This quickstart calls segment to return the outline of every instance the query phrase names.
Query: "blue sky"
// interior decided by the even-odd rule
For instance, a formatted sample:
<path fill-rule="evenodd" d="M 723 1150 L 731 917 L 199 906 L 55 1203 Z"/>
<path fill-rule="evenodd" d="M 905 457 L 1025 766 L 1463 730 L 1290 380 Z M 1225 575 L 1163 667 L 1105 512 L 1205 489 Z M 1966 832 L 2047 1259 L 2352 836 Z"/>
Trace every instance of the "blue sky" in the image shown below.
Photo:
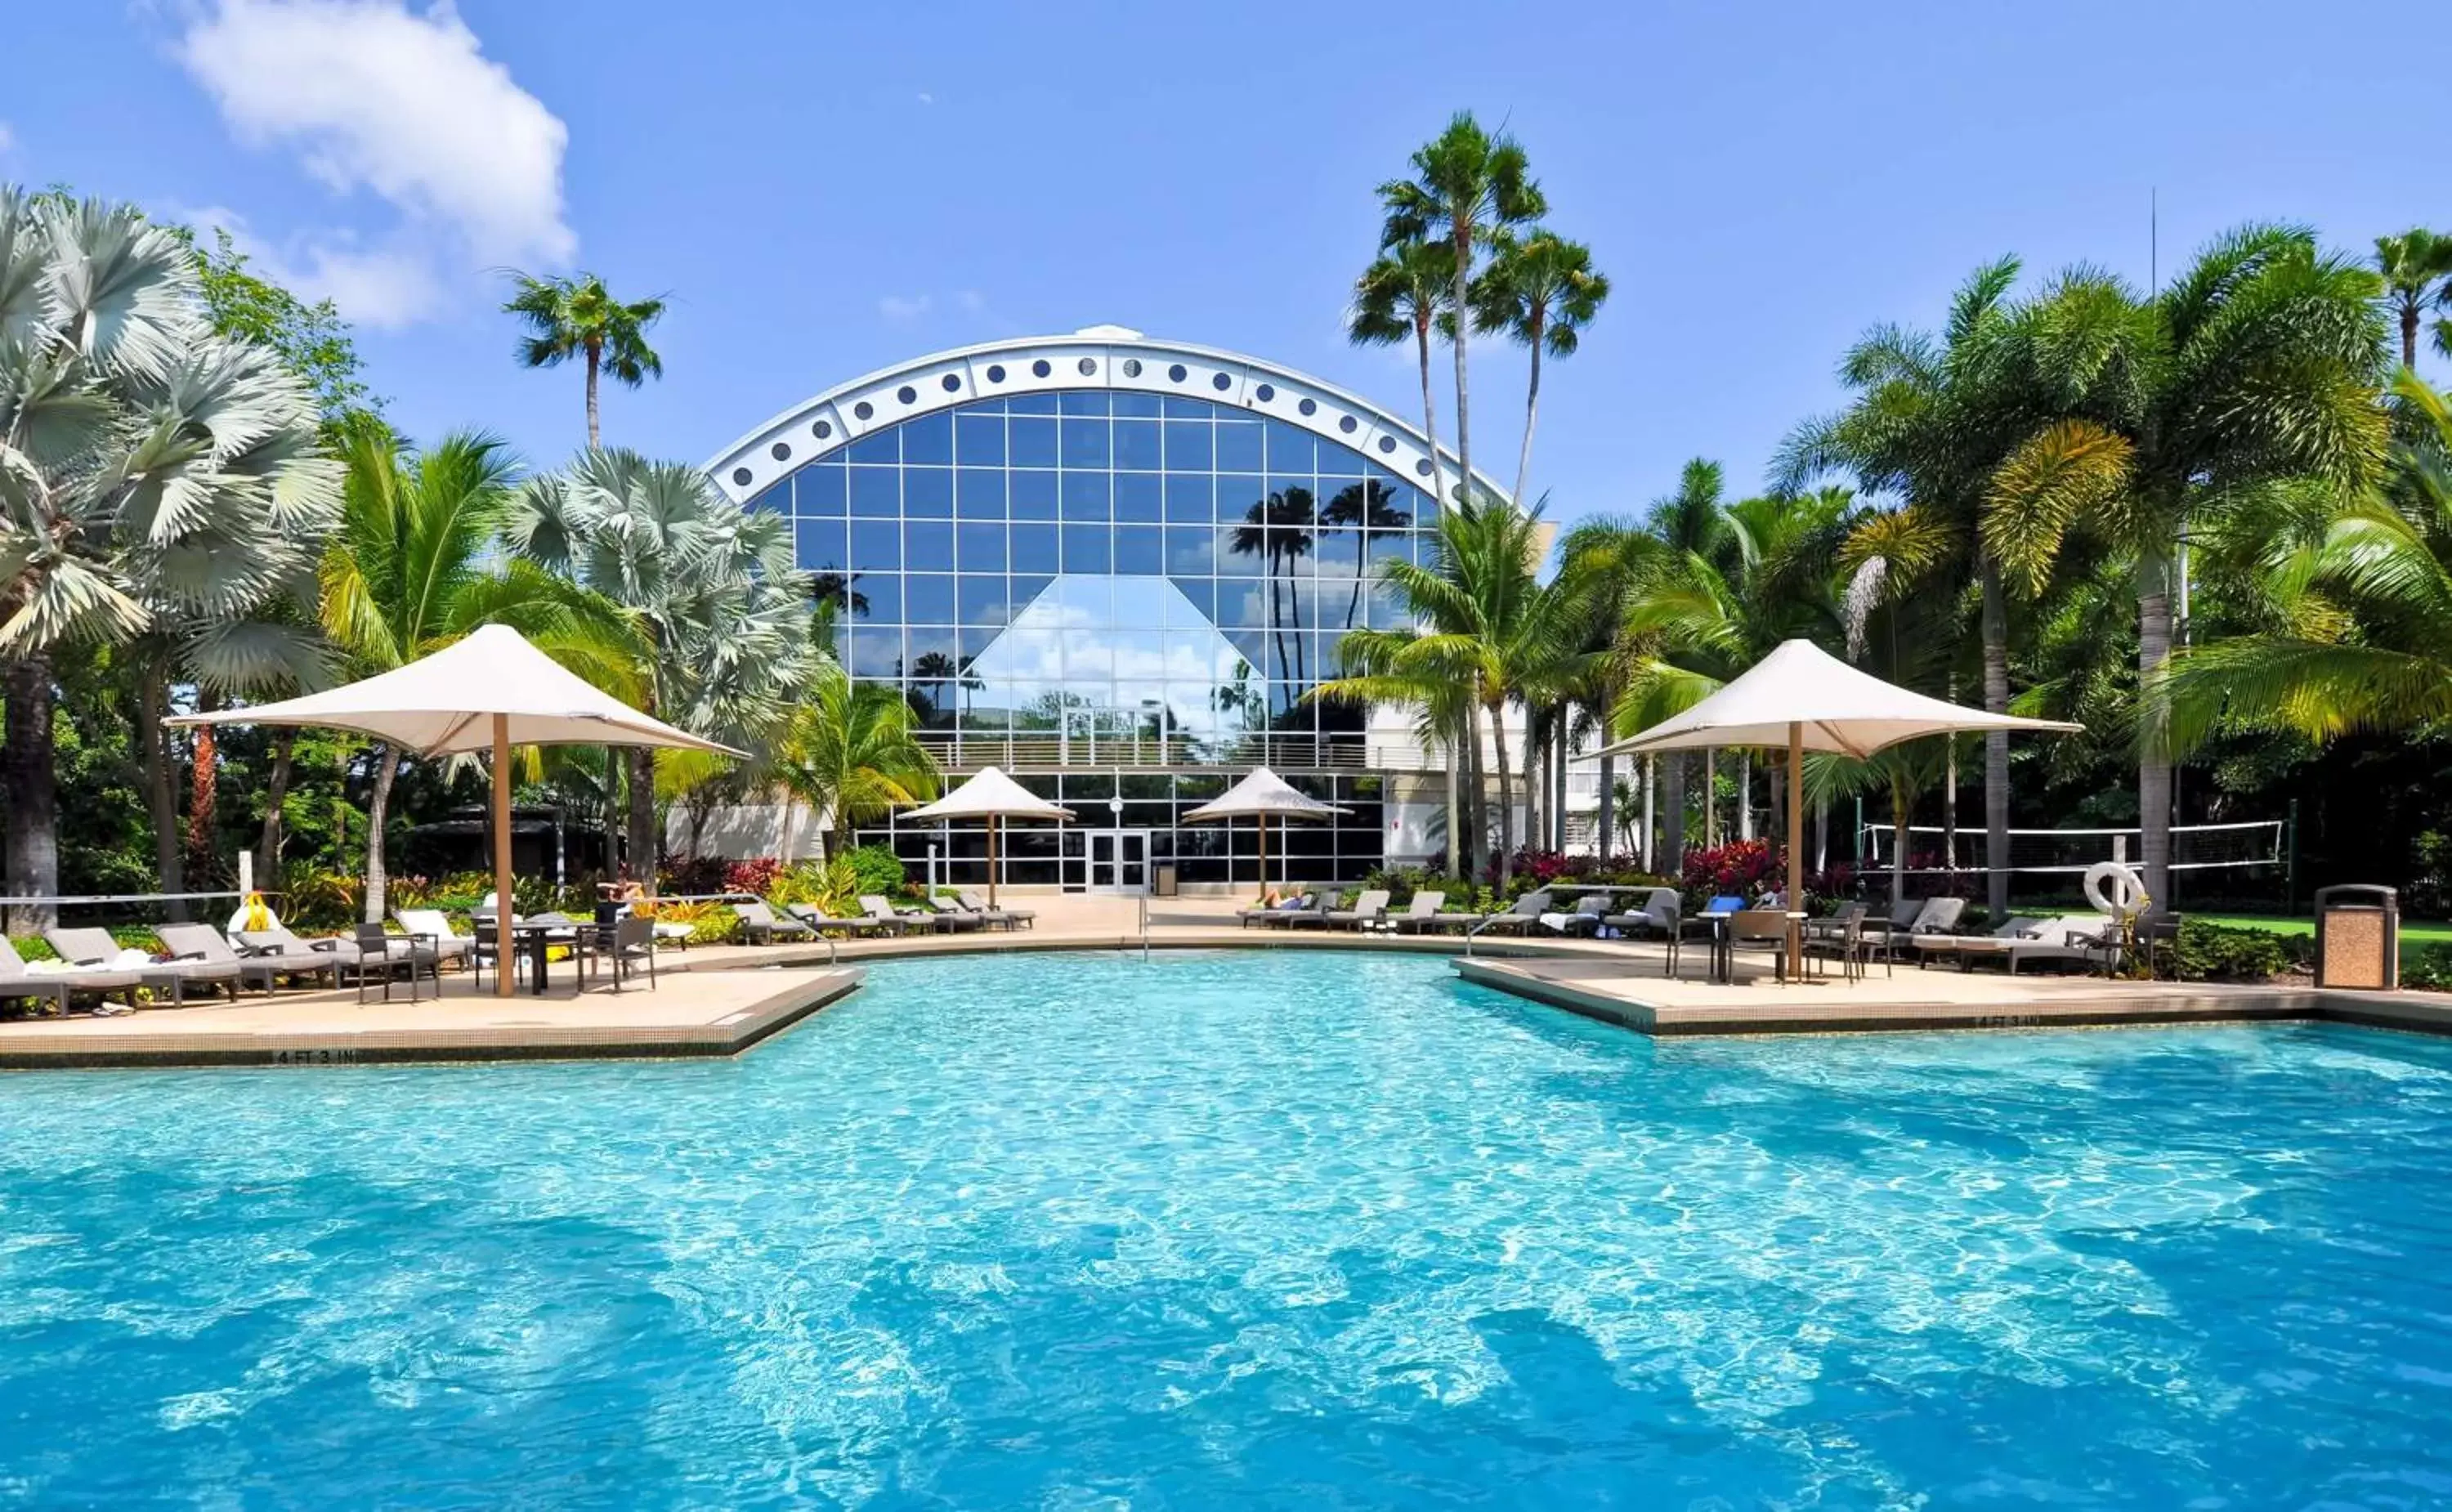
<path fill-rule="evenodd" d="M 2304 220 L 2345 249 L 2420 222 L 2452 226 L 2452 182 L 2432 120 L 2441 53 L 2272 4 L 1572 6 L 807 5 L 465 0 L 454 8 L 358 0 L 4 0 L 13 63 L 0 107 L 0 176 L 135 200 L 160 212 L 234 223 L 269 267 L 342 300 L 394 421 L 415 435 L 484 425 L 549 466 L 583 439 L 578 375 L 517 370 L 495 267 L 591 268 L 625 294 L 669 293 L 663 382 L 606 397 L 606 440 L 697 461 L 768 416 L 840 380 L 942 346 L 1109 322 L 1268 357 L 1414 411 L 1411 356 L 1348 348 L 1338 315 L 1377 227 L 1372 189 L 1459 106 L 1508 124 L 1528 147 L 1562 232 L 1591 242 L 1616 292 L 1576 359 L 1550 369 L 1532 470 L 1559 516 L 1641 507 L 1695 454 L 1719 458 L 1745 486 L 1792 422 L 1835 403 L 1835 358 L 1870 323 L 1932 323 L 1950 286 L 1981 260 L 2015 251 L 2038 273 L 2081 259 L 2146 279 L 2149 192 L 2160 190 L 2162 266 L 2245 218 Z M 1474 362 L 1476 461 L 1509 471 L 1522 416 L 1522 355 L 1491 344 Z"/>

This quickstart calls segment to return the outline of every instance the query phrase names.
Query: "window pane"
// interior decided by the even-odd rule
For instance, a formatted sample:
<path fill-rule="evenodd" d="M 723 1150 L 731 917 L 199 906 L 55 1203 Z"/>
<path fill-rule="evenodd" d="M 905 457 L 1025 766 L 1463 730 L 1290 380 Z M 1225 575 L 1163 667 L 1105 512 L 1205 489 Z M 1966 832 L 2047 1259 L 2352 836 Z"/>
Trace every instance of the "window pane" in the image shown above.
<path fill-rule="evenodd" d="M 1119 468 L 1157 470 L 1161 466 L 1161 456 L 1158 422 L 1145 420 L 1120 420 L 1115 422 L 1113 441 L 1115 465 Z"/>
<path fill-rule="evenodd" d="M 853 515 L 876 518 L 891 517 L 900 514 L 900 474 L 897 468 L 861 466 L 851 468 L 850 497 Z"/>
<path fill-rule="evenodd" d="M 1104 574 L 1111 570 L 1111 535 L 1108 527 L 1097 525 L 1069 525 L 1063 528 L 1062 571 L 1068 574 Z"/>
<path fill-rule="evenodd" d="M 1057 517 L 1058 475 L 1051 471 L 1018 471 L 1008 475 L 1011 516 L 1016 520 L 1052 520 Z"/>
<path fill-rule="evenodd" d="M 1110 395 L 1113 414 L 1118 418 L 1155 418 L 1160 414 L 1159 396 L 1140 393 L 1116 392 Z"/>
<path fill-rule="evenodd" d="M 847 455 L 853 462 L 898 463 L 900 459 L 899 433 L 893 426 L 862 437 L 851 442 Z"/>
<path fill-rule="evenodd" d="M 899 676 L 901 650 L 900 629 L 860 626 L 852 628 L 849 638 L 850 674 L 860 677 L 887 678 Z"/>
<path fill-rule="evenodd" d="M 973 626 L 1002 626 L 1009 619 L 1007 579 L 1000 575 L 987 576 L 965 572 L 958 578 L 958 609 L 960 622 Z"/>
<path fill-rule="evenodd" d="M 920 625 L 950 624 L 955 619 L 954 578 L 949 574 L 911 573 L 904 579 L 904 619 L 909 624 Z"/>
<path fill-rule="evenodd" d="M 1164 480 L 1167 520 L 1171 522 L 1207 524 L 1214 519 L 1214 481 L 1208 475 L 1195 476 L 1169 476 Z"/>
<path fill-rule="evenodd" d="M 1267 422 L 1267 467 L 1273 472 L 1312 473 L 1315 469 L 1315 438 L 1309 433 L 1280 421 Z"/>
<path fill-rule="evenodd" d="M 903 476 L 904 511 L 905 515 L 931 518 L 948 518 L 952 515 L 954 478 L 951 468 L 931 466 L 906 467 Z"/>
<path fill-rule="evenodd" d="M 803 517 L 840 517 L 844 514 L 846 505 L 847 469 L 837 463 L 822 463 L 803 470 L 796 479 L 795 508 Z"/>
<path fill-rule="evenodd" d="M 902 461 L 906 464 L 918 463 L 947 465 L 953 461 L 952 414 L 940 412 L 913 419 L 899 426 L 902 436 Z"/>
<path fill-rule="evenodd" d="M 934 521 L 910 521 L 904 525 L 905 540 L 904 564 L 909 571 L 950 572 L 954 567 L 953 527 L 948 523 Z"/>
<path fill-rule="evenodd" d="M 743 507 L 746 512 L 770 512 L 789 517 L 792 513 L 792 479 L 786 476 L 750 500 Z"/>
<path fill-rule="evenodd" d="M 1055 394 L 1039 393 L 1013 396 L 1006 402 L 1008 412 L 1014 415 L 1053 416 L 1058 412 Z"/>
<path fill-rule="evenodd" d="M 1207 576 L 1215 571 L 1215 532 L 1209 527 L 1170 526 L 1165 529 L 1168 571 L 1176 576 Z"/>
<path fill-rule="evenodd" d="M 1145 472 L 1120 472 L 1115 475 L 1114 505 L 1116 519 L 1124 521 L 1156 522 L 1162 518 L 1162 481 L 1157 474 Z"/>
<path fill-rule="evenodd" d="M 1094 416 L 1103 418 L 1110 414 L 1108 394 L 1102 390 L 1076 390 L 1062 393 L 1059 397 L 1061 413 L 1068 416 Z"/>
<path fill-rule="evenodd" d="M 898 568 L 900 560 L 900 525 L 893 520 L 856 520 L 852 523 L 852 564 L 855 569 L 865 571 Z"/>
<path fill-rule="evenodd" d="M 1015 466 L 1053 468 L 1058 461 L 1057 423 L 1054 420 L 1016 416 L 1010 422 L 1011 461 Z"/>
<path fill-rule="evenodd" d="M 1011 530 L 1010 550 L 1012 570 L 1018 574 L 1054 574 L 1060 570 L 1056 526 L 1016 524 Z"/>
<path fill-rule="evenodd" d="M 960 518 L 1002 520 L 1006 512 L 1006 474 L 999 469 L 964 467 L 956 474 L 957 513 Z"/>
<path fill-rule="evenodd" d="M 983 464 L 1001 465 L 1006 460 L 1005 438 L 1005 421 L 1002 415 L 963 412 L 955 415 L 957 453 L 956 461 L 962 465 Z"/>
<path fill-rule="evenodd" d="M 1220 523 L 1254 521 L 1265 517 L 1265 490 L 1262 478 L 1251 475 L 1222 475 L 1217 479 L 1216 518 Z"/>
<path fill-rule="evenodd" d="M 965 573 L 981 572 L 1002 572 L 1006 564 L 1005 526 L 1001 523 L 984 523 L 963 522 L 957 526 L 958 568 Z"/>
<path fill-rule="evenodd" d="M 1115 571 L 1119 574 L 1139 575 L 1160 575 L 1166 570 L 1160 531 L 1153 527 L 1117 526 L 1115 531 Z"/>
<path fill-rule="evenodd" d="M 804 572 L 840 572 L 845 569 L 847 562 L 845 529 L 842 520 L 804 520 L 798 521 L 796 528 L 796 557 L 798 566 Z"/>
<path fill-rule="evenodd" d="M 1061 440 L 1062 461 L 1066 467 L 1106 467 L 1109 455 L 1109 426 L 1107 421 L 1067 418 L 1062 422 Z"/>
<path fill-rule="evenodd" d="M 849 609 L 854 619 L 876 623 L 898 623 L 901 620 L 900 578 L 891 572 L 858 575 L 850 584 Z"/>
<path fill-rule="evenodd" d="M 1061 476 L 1062 518 L 1069 521 L 1106 521 L 1111 514 L 1109 476 L 1104 473 L 1067 473 Z"/>
<path fill-rule="evenodd" d="M 1213 426 L 1205 421 L 1167 421 L 1164 424 L 1165 466 L 1170 472 L 1208 472 L 1214 465 Z"/>
<path fill-rule="evenodd" d="M 1260 472 L 1264 466 L 1261 426 L 1257 422 L 1246 421 L 1221 421 L 1216 427 L 1216 465 L 1220 471 Z"/>
<path fill-rule="evenodd" d="M 1252 539 L 1237 540 L 1244 527 L 1219 526 L 1216 531 L 1216 566 L 1218 574 L 1225 577 L 1257 577 L 1263 569 L 1263 557 L 1259 540 Z"/>

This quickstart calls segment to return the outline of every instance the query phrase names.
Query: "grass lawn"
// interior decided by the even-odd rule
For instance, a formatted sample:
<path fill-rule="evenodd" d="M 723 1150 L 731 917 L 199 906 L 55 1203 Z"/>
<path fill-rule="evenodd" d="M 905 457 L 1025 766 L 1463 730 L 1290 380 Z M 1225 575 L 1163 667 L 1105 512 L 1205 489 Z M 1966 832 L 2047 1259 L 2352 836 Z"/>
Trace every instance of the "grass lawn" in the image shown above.
<path fill-rule="evenodd" d="M 2188 913 L 2188 917 L 2212 924 L 2261 929 L 2283 934 L 2310 935 L 2314 930 L 2313 916 L 2304 916 L 2244 913 Z M 2404 915 L 2400 923 L 2400 944 L 2404 959 L 2429 944 L 2452 944 L 2452 923 L 2413 920 Z"/>

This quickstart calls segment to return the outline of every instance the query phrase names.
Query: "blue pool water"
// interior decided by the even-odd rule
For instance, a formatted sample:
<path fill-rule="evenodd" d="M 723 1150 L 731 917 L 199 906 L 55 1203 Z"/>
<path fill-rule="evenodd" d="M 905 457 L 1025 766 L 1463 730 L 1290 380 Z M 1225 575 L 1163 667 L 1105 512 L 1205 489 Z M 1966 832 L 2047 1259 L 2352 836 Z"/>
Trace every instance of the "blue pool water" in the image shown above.
<path fill-rule="evenodd" d="M 0 1077 L 0 1505 L 145 1507 L 1630 1507 L 2421 1508 L 2452 1502 L 2452 1043 L 2326 1028 L 1657 1043 L 1456 983 L 1436 961 L 1223 952 L 884 964 L 865 991 L 739 1061 Z"/>

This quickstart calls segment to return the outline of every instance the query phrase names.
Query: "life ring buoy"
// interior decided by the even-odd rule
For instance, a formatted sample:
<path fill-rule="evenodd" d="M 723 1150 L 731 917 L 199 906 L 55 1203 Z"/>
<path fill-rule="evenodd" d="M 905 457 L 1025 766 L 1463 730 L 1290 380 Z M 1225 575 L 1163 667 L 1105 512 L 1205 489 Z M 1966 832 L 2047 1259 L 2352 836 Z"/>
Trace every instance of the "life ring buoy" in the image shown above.
<path fill-rule="evenodd" d="M 2087 868 L 2084 879 L 2084 893 L 2089 903 L 2115 921 L 2124 922 L 2144 913 L 2148 902 L 2143 878 L 2136 870 L 2120 861 L 2100 861 Z"/>

